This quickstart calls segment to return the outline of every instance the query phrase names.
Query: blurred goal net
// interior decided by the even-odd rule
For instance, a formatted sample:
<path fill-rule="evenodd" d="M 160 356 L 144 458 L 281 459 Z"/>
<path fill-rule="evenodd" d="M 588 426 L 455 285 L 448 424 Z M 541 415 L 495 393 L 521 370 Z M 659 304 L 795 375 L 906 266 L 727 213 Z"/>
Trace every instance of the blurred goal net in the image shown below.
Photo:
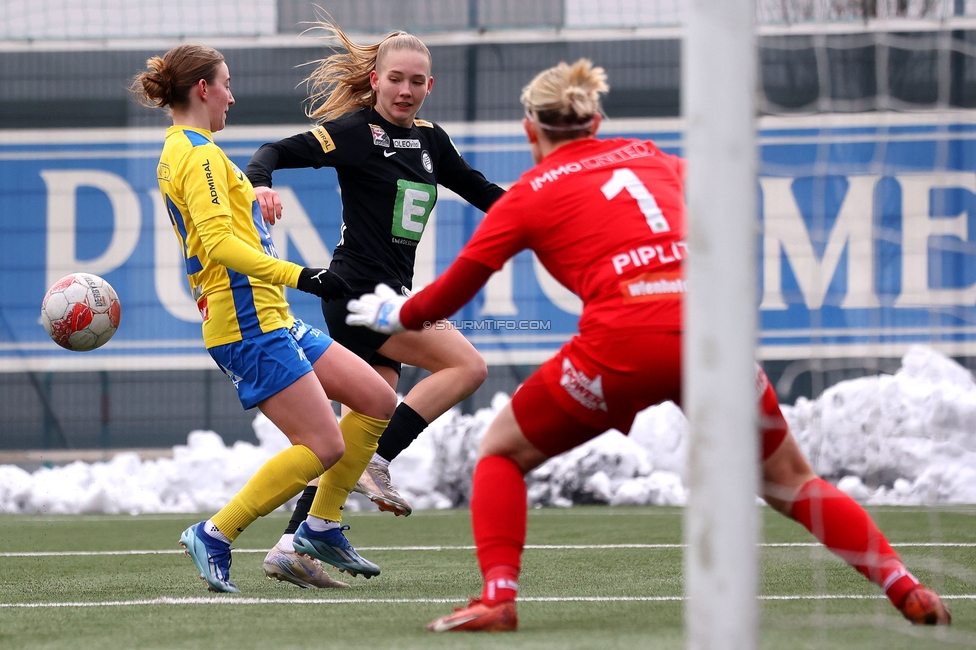
<path fill-rule="evenodd" d="M 970 482 L 976 447 L 969 421 L 976 315 L 976 152 L 971 92 L 974 76 L 972 2 L 757 2 L 760 85 L 757 120 L 759 236 L 758 353 L 774 383 L 794 433 L 815 470 L 866 506 L 909 568 L 933 588 L 956 598 L 973 592 L 973 576 L 954 550 L 960 525 L 973 512 L 943 509 L 948 504 L 973 504 Z M 797 565 L 806 567 L 813 587 L 810 624 L 820 648 L 839 643 L 850 622 L 883 628 L 891 606 L 881 598 L 873 602 L 871 617 L 849 615 L 840 599 L 846 566 L 818 544 L 802 551 L 766 550 L 767 555 L 795 552 Z M 900 530 L 885 503 L 916 508 L 917 527 Z"/>

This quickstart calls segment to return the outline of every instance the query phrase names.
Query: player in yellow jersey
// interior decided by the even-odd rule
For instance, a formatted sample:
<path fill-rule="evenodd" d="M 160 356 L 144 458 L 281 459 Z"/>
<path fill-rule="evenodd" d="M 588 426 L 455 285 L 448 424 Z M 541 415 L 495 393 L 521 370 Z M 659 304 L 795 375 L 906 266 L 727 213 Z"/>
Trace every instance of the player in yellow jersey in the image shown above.
<path fill-rule="evenodd" d="M 283 287 L 292 287 L 327 299 L 342 296 L 349 288 L 339 276 L 325 269 L 306 268 L 278 259 L 249 181 L 212 140 L 212 133 L 225 127 L 227 110 L 234 104 L 228 67 L 219 51 L 199 45 L 182 45 L 147 61 L 147 69 L 135 77 L 131 88 L 144 105 L 169 109 L 174 124 L 168 130 L 157 172 L 160 190 L 185 258 L 187 276 L 202 317 L 204 343 L 215 362 L 233 382 L 245 409 L 257 406 L 294 444 L 267 461 L 226 506 L 207 520 L 185 530 L 179 539 L 212 591 L 238 592 L 230 577 L 230 543 L 257 518 L 272 511 L 302 491 L 308 482 L 328 471 L 345 471 L 343 464 L 361 465 L 361 457 L 369 458 L 396 405 L 396 393 L 367 363 L 320 331 L 290 316 Z M 345 572 L 368 577 L 379 574 L 379 567 L 358 555 L 345 538 L 341 526 L 310 514 L 306 522 L 321 557 Z M 337 423 L 329 398 L 347 405 L 352 410 Z M 371 439 L 360 435 L 363 429 L 374 432 Z"/>

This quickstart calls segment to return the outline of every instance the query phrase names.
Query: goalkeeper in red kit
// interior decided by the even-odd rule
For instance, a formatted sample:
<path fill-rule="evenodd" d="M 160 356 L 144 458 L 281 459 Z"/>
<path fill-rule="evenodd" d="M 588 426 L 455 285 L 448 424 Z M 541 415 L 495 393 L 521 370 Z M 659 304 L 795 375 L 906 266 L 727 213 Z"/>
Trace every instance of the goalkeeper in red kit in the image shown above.
<path fill-rule="evenodd" d="M 470 507 L 477 555 L 485 583 L 481 597 L 428 625 L 429 631 L 510 630 L 517 629 L 516 595 L 526 528 L 527 501 L 524 475 L 548 459 L 592 439 L 610 428 L 629 431 L 637 411 L 669 399 L 681 405 L 683 262 L 687 252 L 682 159 L 662 152 L 650 140 L 594 138 L 601 119 L 600 94 L 608 91 L 603 70 L 582 60 L 544 70 L 523 90 L 524 126 L 536 163 L 490 210 L 455 262 L 436 281 L 409 299 L 380 284 L 375 292 L 350 302 L 347 322 L 390 334 L 447 317 L 472 299 L 493 273 L 520 250 L 531 249 L 550 273 L 584 302 L 577 335 L 527 379 L 496 417 L 481 442 Z M 760 424 L 763 497 L 771 507 L 802 524 L 832 551 L 881 588 L 907 619 L 916 624 L 950 624 L 950 615 L 938 596 L 913 577 L 862 506 L 815 474 L 788 429 L 772 387 L 760 368 L 756 380 Z"/>

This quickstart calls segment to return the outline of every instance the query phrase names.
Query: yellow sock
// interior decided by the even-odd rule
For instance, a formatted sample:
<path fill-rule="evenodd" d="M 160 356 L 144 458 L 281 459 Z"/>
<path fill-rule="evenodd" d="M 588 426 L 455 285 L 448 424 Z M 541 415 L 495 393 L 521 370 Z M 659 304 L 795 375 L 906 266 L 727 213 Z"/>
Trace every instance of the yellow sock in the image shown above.
<path fill-rule="evenodd" d="M 323 473 L 324 467 L 316 455 L 305 445 L 295 445 L 280 452 L 265 462 L 228 504 L 211 518 L 215 526 L 232 541 L 251 523 L 259 517 L 269 513 L 302 491 L 309 482 Z"/>
<path fill-rule="evenodd" d="M 390 421 L 375 419 L 350 410 L 339 422 L 345 443 L 345 452 L 341 460 L 323 474 L 309 511 L 309 515 L 333 521 L 341 521 L 343 506 L 349 494 L 356 485 L 378 446 L 378 440 Z"/>

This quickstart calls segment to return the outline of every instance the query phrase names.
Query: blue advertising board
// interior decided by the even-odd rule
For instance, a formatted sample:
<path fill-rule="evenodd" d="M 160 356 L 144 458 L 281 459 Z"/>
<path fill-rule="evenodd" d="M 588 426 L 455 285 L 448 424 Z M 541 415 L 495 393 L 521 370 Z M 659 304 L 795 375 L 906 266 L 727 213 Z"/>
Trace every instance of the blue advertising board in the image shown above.
<path fill-rule="evenodd" d="M 976 128 L 968 115 L 875 115 L 766 118 L 760 123 L 759 232 L 757 251 L 760 328 L 757 354 L 764 359 L 899 356 L 911 343 L 925 343 L 957 357 L 976 353 Z M 0 232 L 0 371 L 211 368 L 212 362 L 203 350 L 199 315 L 189 292 L 177 243 L 157 192 L 155 169 L 163 133 L 161 129 L 0 132 L 0 201 L 6 221 Z M 492 364 L 536 364 L 545 359 L 575 332 L 581 303 L 550 276 L 529 252 L 522 252 L 491 279 L 475 300 L 451 318 Z M 81 354 L 62 350 L 49 340 L 39 322 L 39 305 L 48 285 L 76 270 L 102 275 L 116 288 L 122 303 L 122 324 L 116 336 L 103 349 Z M 340 232 L 341 208 L 333 170 L 277 171 L 274 183 L 285 205 L 285 218 L 271 229 L 279 256 L 311 266 L 327 266 Z M 533 163 L 519 123 L 444 125 L 467 160 L 500 185 L 511 184 Z M 418 249 L 415 286 L 427 284 L 448 266 L 479 223 L 483 214 L 441 187 L 437 204 Z M 681 132 L 678 120 L 607 120 L 600 133 L 651 138 L 665 151 L 681 153 Z M 240 168 L 261 143 L 296 133 L 304 127 L 230 127 L 215 138 Z M 288 298 L 296 315 L 313 323 L 322 323 L 317 299 L 290 289 Z"/>

